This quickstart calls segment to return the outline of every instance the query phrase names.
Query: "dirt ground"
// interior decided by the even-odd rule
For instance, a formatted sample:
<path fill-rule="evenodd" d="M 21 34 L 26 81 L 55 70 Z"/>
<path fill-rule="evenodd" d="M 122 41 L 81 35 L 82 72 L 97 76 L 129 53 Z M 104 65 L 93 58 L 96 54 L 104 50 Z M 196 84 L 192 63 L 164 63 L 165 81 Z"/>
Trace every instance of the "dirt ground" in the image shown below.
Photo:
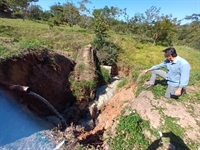
<path fill-rule="evenodd" d="M 197 143 L 200 141 L 200 127 L 198 124 L 199 117 L 193 117 L 195 116 L 199 116 L 200 104 L 187 104 L 174 100 L 162 98 L 163 99 L 155 99 L 153 93 L 150 91 L 142 91 L 136 99 L 134 95 L 136 88 L 133 84 L 133 86 L 123 88 L 116 93 L 101 109 L 101 113 L 98 118 L 98 123 L 96 127 L 92 131 L 81 134 L 77 139 L 82 140 L 86 139 L 85 142 L 93 144 L 100 142 L 94 137 L 98 138 L 95 135 L 100 133 L 101 131 L 105 131 L 108 129 L 113 131 L 110 132 L 115 132 L 115 127 L 116 125 L 115 118 L 120 115 L 121 110 L 126 107 L 129 107 L 135 110 L 140 115 L 142 119 L 150 121 L 150 126 L 155 129 L 160 129 L 160 132 L 164 133 L 167 131 L 162 130 L 162 126 L 164 126 L 166 122 L 163 118 L 167 116 L 167 117 L 171 117 L 176 118 L 177 122 L 174 122 L 181 126 L 185 131 L 184 138 L 178 138 L 186 145 L 192 143 L 190 142 Z M 165 141 L 162 146 L 155 148 L 155 147 L 151 149 L 156 149 L 163 150 L 167 149 L 170 144 L 173 150 L 173 143 L 170 143 L 169 140 L 163 140 Z M 102 141 L 103 149 L 110 149 L 108 145 Z M 188 87 L 189 94 L 194 91 L 195 87 Z M 158 139 L 150 135 L 149 137 L 152 141 L 152 143 Z M 177 136 L 174 133 L 170 132 L 173 136 Z M 191 114 L 191 108 L 194 108 L 192 112 Z"/>

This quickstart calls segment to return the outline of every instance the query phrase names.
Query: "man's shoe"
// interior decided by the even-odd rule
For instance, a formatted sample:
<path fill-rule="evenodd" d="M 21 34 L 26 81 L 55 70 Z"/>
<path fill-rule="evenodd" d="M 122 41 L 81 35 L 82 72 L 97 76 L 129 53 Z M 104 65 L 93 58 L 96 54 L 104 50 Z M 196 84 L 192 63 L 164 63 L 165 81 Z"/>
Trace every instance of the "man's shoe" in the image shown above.
<path fill-rule="evenodd" d="M 181 95 L 187 94 L 186 91 L 186 89 L 184 88 L 182 88 Z"/>
<path fill-rule="evenodd" d="M 147 84 L 149 85 L 143 85 L 142 87 L 145 89 L 153 88 L 155 86 L 151 84 Z"/>

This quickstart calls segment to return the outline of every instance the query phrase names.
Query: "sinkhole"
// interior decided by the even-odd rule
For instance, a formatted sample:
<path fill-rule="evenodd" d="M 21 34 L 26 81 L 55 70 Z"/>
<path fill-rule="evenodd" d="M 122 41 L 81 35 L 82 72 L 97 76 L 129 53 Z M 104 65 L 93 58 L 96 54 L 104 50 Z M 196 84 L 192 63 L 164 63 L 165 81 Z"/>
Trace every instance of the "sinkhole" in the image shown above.
<path fill-rule="evenodd" d="M 71 108 L 76 102 L 76 98 L 73 93 L 70 89 L 69 77 L 70 73 L 74 71 L 75 62 L 63 55 L 58 54 L 52 51 L 46 50 L 26 50 L 23 54 L 11 57 L 7 59 L 1 60 L 0 65 L 0 147 L 13 142 L 22 138 L 28 137 L 33 134 L 46 129 L 51 129 L 55 127 L 64 120 L 69 124 L 76 118 L 76 113 L 70 112 Z M 20 91 L 20 87 L 28 87 L 28 91 Z"/>
<path fill-rule="evenodd" d="M 66 126 L 68 130 L 72 124 L 80 126 L 80 131 L 83 126 L 85 131 L 91 131 L 96 125 L 96 120 L 98 116 L 100 104 L 96 105 L 97 99 L 94 105 L 94 99 L 99 97 L 97 93 L 100 95 L 107 93 L 104 86 L 102 91 L 98 93 L 98 89 L 92 89 L 91 86 L 95 81 L 96 87 L 105 83 L 101 84 L 102 80 L 98 77 L 97 57 L 90 44 L 81 49 L 75 54 L 62 52 L 62 54 L 52 51 L 44 49 L 35 50 L 35 49 L 24 50 L 23 53 L 13 56 L 9 58 L 0 60 L 0 149 L 2 148 L 6 150 L 12 148 L 16 149 L 27 145 L 33 149 L 43 149 L 45 144 L 47 149 L 53 149 L 58 146 L 63 144 L 63 141 L 57 141 L 56 138 L 51 138 L 56 134 L 50 132 L 56 131 L 54 130 L 61 131 L 66 134 Z M 69 77 L 73 77 L 73 80 L 77 81 L 75 89 L 78 91 L 78 94 L 73 91 L 72 84 Z M 78 87 L 82 85 L 82 81 L 90 87 Z M 71 59 L 73 55 L 76 56 L 76 61 Z M 70 132 L 73 133 L 73 127 Z M 111 97 L 112 94 L 108 93 Z M 75 136 L 71 134 L 73 138 Z"/>

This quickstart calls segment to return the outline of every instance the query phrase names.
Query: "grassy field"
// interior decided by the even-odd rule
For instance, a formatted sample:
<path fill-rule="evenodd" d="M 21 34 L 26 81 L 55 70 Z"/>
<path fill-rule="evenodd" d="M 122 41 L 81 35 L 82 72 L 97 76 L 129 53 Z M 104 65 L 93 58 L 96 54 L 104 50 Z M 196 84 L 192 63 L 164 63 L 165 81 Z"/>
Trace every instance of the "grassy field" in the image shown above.
<path fill-rule="evenodd" d="M 23 21 L 22 19 L 2 19 L 1 17 L 0 22 L 0 37 L 14 38 L 15 42 L 11 43 L 9 43 L 9 47 L 6 48 L 10 49 L 16 49 L 18 50 L 24 48 L 36 48 L 40 46 L 47 47 L 45 48 L 56 50 L 70 51 L 78 49 L 90 43 L 91 43 L 92 39 L 93 39 L 94 35 L 92 31 L 79 28 L 79 27 L 75 26 L 71 28 L 71 27 L 62 26 L 54 27 L 50 29 L 48 25 L 44 23 L 40 22 L 35 22 L 27 20 Z M 6 47 L 6 43 L 4 46 Z"/>

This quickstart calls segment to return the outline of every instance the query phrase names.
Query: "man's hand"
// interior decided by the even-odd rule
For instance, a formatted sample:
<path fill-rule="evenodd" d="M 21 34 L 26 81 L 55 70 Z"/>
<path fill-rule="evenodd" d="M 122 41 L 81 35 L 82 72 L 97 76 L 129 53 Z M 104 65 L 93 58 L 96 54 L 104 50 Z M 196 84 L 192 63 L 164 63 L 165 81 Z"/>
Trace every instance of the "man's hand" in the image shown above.
<path fill-rule="evenodd" d="M 180 96 L 181 94 L 182 88 L 178 88 L 175 92 L 174 94 L 177 96 Z"/>
<path fill-rule="evenodd" d="M 147 69 L 142 72 L 145 74 L 152 69 Z"/>

